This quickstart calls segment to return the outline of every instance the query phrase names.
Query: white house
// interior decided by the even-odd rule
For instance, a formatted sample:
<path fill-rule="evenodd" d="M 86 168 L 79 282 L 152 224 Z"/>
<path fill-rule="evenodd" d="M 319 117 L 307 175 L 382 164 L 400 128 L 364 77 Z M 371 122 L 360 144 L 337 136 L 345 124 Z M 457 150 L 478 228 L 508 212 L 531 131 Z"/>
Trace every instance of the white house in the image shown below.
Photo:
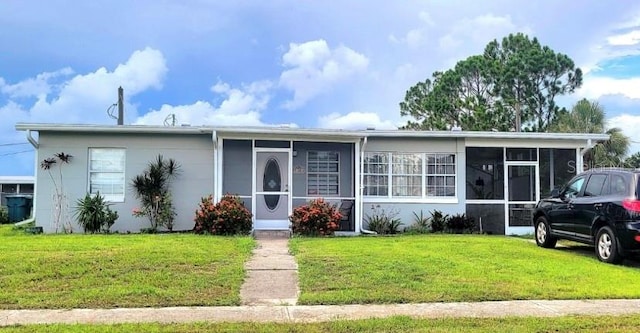
<path fill-rule="evenodd" d="M 582 155 L 598 141 L 609 139 L 605 134 L 589 134 L 441 131 L 362 130 L 358 131 L 269 127 L 229 127 L 187 126 L 180 127 L 37 124 L 19 123 L 15 128 L 25 131 L 28 139 L 36 149 L 37 163 L 59 152 L 74 155 L 70 163 L 64 166 L 64 190 L 71 204 L 88 192 L 106 195 L 120 215 L 113 230 L 138 232 L 147 222 L 132 216 L 131 211 L 139 205 L 130 187 L 131 179 L 140 173 L 158 154 L 177 160 L 182 165 L 182 172 L 172 185 L 174 203 L 178 214 L 174 230 L 192 230 L 194 213 L 201 197 L 212 194 L 216 200 L 226 193 L 238 194 L 253 215 L 255 230 L 268 229 L 277 230 L 289 228 L 288 218 L 293 208 L 313 198 L 323 197 L 336 203 L 353 201 L 353 213 L 348 222 L 341 225 L 341 231 L 359 233 L 367 228 L 365 216 L 377 207 L 397 211 L 405 225 L 411 224 L 414 212 L 438 210 L 448 214 L 465 213 L 474 218 L 484 231 L 498 234 L 533 233 L 531 210 L 538 200 L 583 169 Z M 47 171 L 36 168 L 35 213 L 37 224 L 51 233 L 53 185 Z M 39 132 L 35 140 L 31 132 Z"/>

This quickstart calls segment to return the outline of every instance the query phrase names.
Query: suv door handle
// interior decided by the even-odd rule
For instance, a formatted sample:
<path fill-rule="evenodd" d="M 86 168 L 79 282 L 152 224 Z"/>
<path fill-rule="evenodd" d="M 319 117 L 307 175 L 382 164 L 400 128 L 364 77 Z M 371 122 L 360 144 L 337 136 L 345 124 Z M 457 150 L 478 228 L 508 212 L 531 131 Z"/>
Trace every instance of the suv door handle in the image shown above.
<path fill-rule="evenodd" d="M 596 203 L 593 205 L 595 206 L 593 207 L 598 209 L 602 207 L 604 205 L 601 203 Z"/>

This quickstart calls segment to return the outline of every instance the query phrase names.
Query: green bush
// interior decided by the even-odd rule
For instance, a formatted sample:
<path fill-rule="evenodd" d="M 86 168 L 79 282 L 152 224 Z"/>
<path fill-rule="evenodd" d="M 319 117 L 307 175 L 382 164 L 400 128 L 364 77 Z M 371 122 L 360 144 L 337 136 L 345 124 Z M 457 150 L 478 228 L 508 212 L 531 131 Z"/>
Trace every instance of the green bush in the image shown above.
<path fill-rule="evenodd" d="M 430 214 L 431 214 L 431 231 L 435 233 L 436 232 L 444 232 L 447 225 L 447 221 L 449 217 L 447 214 L 443 214 L 441 211 L 437 210 L 433 210 Z"/>
<path fill-rule="evenodd" d="M 226 195 L 216 204 L 213 203 L 212 195 L 207 197 L 203 197 L 196 213 L 195 220 L 194 232 L 200 234 L 208 233 L 216 235 L 228 235 L 249 234 L 252 228 L 252 215 L 246 208 L 238 196 Z"/>
<path fill-rule="evenodd" d="M 453 233 L 472 233 L 475 227 L 474 219 L 468 217 L 464 214 L 457 214 L 449 217 L 446 222 L 446 228 L 448 232 Z"/>
<path fill-rule="evenodd" d="M 408 227 L 405 230 L 406 233 L 417 234 L 423 234 L 431 232 L 431 218 L 425 215 L 421 210 L 420 213 L 413 212 L 414 218 L 413 223 Z"/>
<path fill-rule="evenodd" d="M 2 206 L 0 206 L 0 224 L 5 224 L 9 223 L 8 209 L 6 207 Z"/>
<path fill-rule="evenodd" d="M 100 232 L 109 233 L 110 227 L 114 224 L 118 217 L 118 213 L 110 209 L 109 205 L 99 193 L 92 197 L 88 192 L 85 197 L 77 200 L 77 205 L 75 208 L 75 215 L 79 223 L 83 228 L 85 232 L 94 233 Z"/>
<path fill-rule="evenodd" d="M 374 231 L 379 234 L 396 234 L 400 233 L 400 228 L 402 224 L 403 224 L 399 218 L 397 218 L 398 212 L 393 210 L 389 211 L 386 211 L 378 206 L 378 207 L 373 208 L 373 212 L 369 215 L 365 215 L 365 220 L 368 224 L 369 230 Z"/>
<path fill-rule="evenodd" d="M 305 205 L 300 206 L 294 209 L 293 213 L 289 218 L 292 224 L 292 231 L 294 234 L 310 236 L 325 235 L 332 235 L 338 228 L 341 217 L 341 215 L 334 205 L 332 205 L 326 202 L 321 198 L 313 199 Z"/>

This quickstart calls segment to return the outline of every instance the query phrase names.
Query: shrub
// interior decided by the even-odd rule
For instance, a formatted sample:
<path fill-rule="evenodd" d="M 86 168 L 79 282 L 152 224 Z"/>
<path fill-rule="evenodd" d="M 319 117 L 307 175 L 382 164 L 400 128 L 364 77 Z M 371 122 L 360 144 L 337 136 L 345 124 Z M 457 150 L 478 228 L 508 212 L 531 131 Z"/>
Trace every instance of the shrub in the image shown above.
<path fill-rule="evenodd" d="M 156 229 L 160 226 L 165 226 L 170 232 L 173 228 L 173 224 L 176 214 L 173 205 L 170 190 L 171 181 L 179 174 L 180 166 L 175 160 L 171 159 L 165 160 L 162 155 L 158 155 L 155 161 L 150 163 L 143 173 L 134 177 L 131 184 L 135 191 L 136 197 L 140 200 L 141 208 L 134 210 L 133 215 L 137 217 L 147 217 L 150 223 L 150 228 Z"/>
<path fill-rule="evenodd" d="M 457 214 L 448 218 L 446 222 L 446 227 L 448 232 L 457 233 L 468 233 L 472 232 L 475 226 L 474 219 L 468 217 L 464 214 Z"/>
<path fill-rule="evenodd" d="M 431 232 L 431 219 L 424 215 L 423 211 L 420 211 L 420 213 L 413 212 L 414 218 L 414 222 L 410 226 L 405 229 L 405 232 L 415 234 L 423 234 Z"/>
<path fill-rule="evenodd" d="M 119 216 L 118 213 L 110 209 L 109 205 L 98 192 L 94 197 L 87 193 L 85 197 L 77 200 L 77 205 L 75 208 L 75 215 L 79 223 L 83 228 L 85 232 L 94 233 L 101 232 L 108 233 L 110 228 L 115 222 Z"/>
<path fill-rule="evenodd" d="M 341 217 L 341 215 L 334 205 L 332 205 L 326 202 L 321 197 L 310 201 L 305 205 L 300 206 L 294 209 L 293 213 L 289 218 L 292 224 L 292 231 L 294 234 L 311 236 L 324 235 L 332 235 L 338 228 Z"/>
<path fill-rule="evenodd" d="M 194 221 L 195 221 L 194 232 L 199 234 L 208 233 L 218 235 L 226 235 L 249 234 L 252 228 L 252 215 L 246 208 L 238 196 L 228 195 L 223 196 L 217 204 L 214 204 L 211 194 L 207 197 L 203 197 L 195 216 Z"/>
<path fill-rule="evenodd" d="M 434 232 L 441 232 L 445 231 L 447 219 L 448 219 L 448 215 L 447 214 L 443 214 L 441 211 L 437 210 L 433 210 L 430 214 L 431 214 L 431 231 Z"/>
<path fill-rule="evenodd" d="M 378 206 L 376 207 L 372 207 L 373 211 L 372 215 L 366 215 L 365 219 L 368 224 L 369 230 L 374 231 L 379 234 L 396 234 L 400 233 L 400 226 L 403 224 L 399 218 L 397 218 L 398 212 L 393 210 L 389 211 L 388 212 Z"/>
<path fill-rule="evenodd" d="M 9 223 L 9 217 L 7 208 L 3 206 L 0 206 L 0 224 L 4 224 Z"/>

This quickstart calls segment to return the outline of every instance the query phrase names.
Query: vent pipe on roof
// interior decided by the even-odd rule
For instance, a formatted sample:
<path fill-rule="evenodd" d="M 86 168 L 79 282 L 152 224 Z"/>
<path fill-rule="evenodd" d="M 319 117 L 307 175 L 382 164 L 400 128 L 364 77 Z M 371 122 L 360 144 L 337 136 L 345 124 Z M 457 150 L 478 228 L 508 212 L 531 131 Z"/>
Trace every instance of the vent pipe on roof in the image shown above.
<path fill-rule="evenodd" d="M 118 108 L 118 112 L 117 125 L 123 125 L 124 112 L 123 97 L 123 88 L 120 86 L 118 89 L 118 104 L 117 102 Z"/>

